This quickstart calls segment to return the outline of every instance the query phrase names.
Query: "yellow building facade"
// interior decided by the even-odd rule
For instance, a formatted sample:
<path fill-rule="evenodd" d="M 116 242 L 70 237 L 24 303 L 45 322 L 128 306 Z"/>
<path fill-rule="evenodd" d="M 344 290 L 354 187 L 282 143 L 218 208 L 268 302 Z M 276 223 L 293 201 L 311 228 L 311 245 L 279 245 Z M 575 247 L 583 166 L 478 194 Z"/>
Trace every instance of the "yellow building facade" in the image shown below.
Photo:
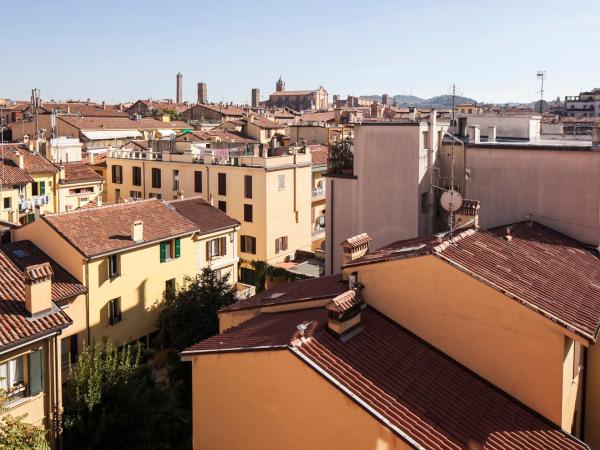
<path fill-rule="evenodd" d="M 296 250 L 311 250 L 311 162 L 309 153 L 299 149 L 294 149 L 279 156 L 256 156 L 243 154 L 220 159 L 216 154 L 195 154 L 189 151 L 175 153 L 121 149 L 108 152 L 106 182 L 109 201 L 113 202 L 132 197 L 143 198 L 160 198 L 167 200 L 199 196 L 240 222 L 238 252 L 242 266 L 240 277 L 243 282 L 253 285 L 253 273 L 248 264 L 251 260 L 264 261 L 274 264 L 293 257 Z"/>

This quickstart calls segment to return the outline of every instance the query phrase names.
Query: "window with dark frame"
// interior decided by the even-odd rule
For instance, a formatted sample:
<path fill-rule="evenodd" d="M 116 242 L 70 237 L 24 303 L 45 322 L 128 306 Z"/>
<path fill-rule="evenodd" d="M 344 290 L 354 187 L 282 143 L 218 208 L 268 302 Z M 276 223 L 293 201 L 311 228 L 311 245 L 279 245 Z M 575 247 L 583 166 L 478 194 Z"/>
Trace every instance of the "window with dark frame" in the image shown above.
<path fill-rule="evenodd" d="M 152 168 L 151 174 L 152 176 L 152 188 L 161 188 L 161 169 L 159 168 Z"/>
<path fill-rule="evenodd" d="M 120 275 L 119 260 L 119 255 L 115 254 L 108 256 L 108 264 L 109 278 L 113 279 L 114 278 L 118 277 Z"/>
<path fill-rule="evenodd" d="M 252 176 L 250 175 L 245 175 L 244 178 L 244 197 L 251 200 L 253 193 Z"/>
<path fill-rule="evenodd" d="M 245 204 L 244 207 L 244 221 L 249 222 L 253 222 L 253 206 L 250 204 Z"/>
<path fill-rule="evenodd" d="M 173 190 L 175 191 L 179 191 L 180 187 L 179 172 L 179 170 L 173 170 Z"/>
<path fill-rule="evenodd" d="M 195 171 L 194 174 L 194 191 L 197 193 L 202 193 L 202 187 L 203 175 L 202 171 Z"/>
<path fill-rule="evenodd" d="M 111 171 L 112 169 L 112 182 L 114 183 L 121 184 L 122 182 L 122 166 L 120 165 L 113 165 Z"/>
<path fill-rule="evenodd" d="M 227 195 L 226 177 L 226 173 L 218 173 L 218 195 Z"/>
<path fill-rule="evenodd" d="M 227 242 L 226 237 L 222 237 L 213 239 L 206 242 L 206 257 L 207 261 L 211 261 L 213 259 L 217 257 L 224 256 L 227 254 L 227 246 L 226 248 Z"/>
<path fill-rule="evenodd" d="M 256 239 L 255 237 L 246 235 L 242 235 L 240 238 L 240 243 L 241 251 L 247 253 L 252 254 L 256 254 Z"/>
<path fill-rule="evenodd" d="M 173 278 L 165 281 L 165 294 L 168 298 L 172 298 L 175 296 L 176 290 L 176 282 L 175 278 Z"/>
<path fill-rule="evenodd" d="M 288 248 L 288 239 L 287 235 L 279 238 L 278 237 L 275 241 L 275 253 L 279 253 L 287 250 Z"/>
<path fill-rule="evenodd" d="M 132 166 L 132 184 L 136 186 L 141 186 L 142 182 L 142 174 L 141 167 L 136 166 Z"/>
<path fill-rule="evenodd" d="M 218 207 L 221 211 L 226 212 L 227 212 L 227 205 L 226 201 L 218 201 Z"/>
<path fill-rule="evenodd" d="M 163 263 L 173 259 L 179 258 L 181 255 L 181 245 L 180 238 L 175 238 L 177 239 L 164 241 L 160 243 L 160 262 Z"/>
<path fill-rule="evenodd" d="M 114 325 L 122 320 L 121 302 L 121 298 L 119 297 L 109 301 L 108 307 L 109 319 L 109 324 Z"/>

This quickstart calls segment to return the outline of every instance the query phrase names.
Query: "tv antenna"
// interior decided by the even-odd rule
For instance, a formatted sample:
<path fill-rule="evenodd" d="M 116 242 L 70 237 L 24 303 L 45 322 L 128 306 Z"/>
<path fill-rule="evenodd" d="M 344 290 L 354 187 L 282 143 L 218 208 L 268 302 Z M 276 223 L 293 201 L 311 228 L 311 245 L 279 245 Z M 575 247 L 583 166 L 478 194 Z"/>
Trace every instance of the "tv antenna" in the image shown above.
<path fill-rule="evenodd" d="M 546 71 L 540 70 L 537 73 L 537 77 L 540 81 L 541 83 L 541 87 L 539 92 L 540 94 L 540 103 L 539 112 L 543 114 L 543 104 L 544 84 L 544 80 L 546 76 Z"/>

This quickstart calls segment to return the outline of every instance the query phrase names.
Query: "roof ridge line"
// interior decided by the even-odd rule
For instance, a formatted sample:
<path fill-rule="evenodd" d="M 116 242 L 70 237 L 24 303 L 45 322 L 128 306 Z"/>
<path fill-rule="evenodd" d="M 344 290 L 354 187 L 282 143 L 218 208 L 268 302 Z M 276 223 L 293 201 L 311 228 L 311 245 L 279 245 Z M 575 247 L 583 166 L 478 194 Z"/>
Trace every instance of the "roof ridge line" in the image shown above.
<path fill-rule="evenodd" d="M 431 248 L 432 253 L 440 254 L 447 248 L 451 245 L 457 243 L 461 240 L 474 234 L 478 232 L 478 230 L 474 228 L 470 228 L 439 244 Z"/>

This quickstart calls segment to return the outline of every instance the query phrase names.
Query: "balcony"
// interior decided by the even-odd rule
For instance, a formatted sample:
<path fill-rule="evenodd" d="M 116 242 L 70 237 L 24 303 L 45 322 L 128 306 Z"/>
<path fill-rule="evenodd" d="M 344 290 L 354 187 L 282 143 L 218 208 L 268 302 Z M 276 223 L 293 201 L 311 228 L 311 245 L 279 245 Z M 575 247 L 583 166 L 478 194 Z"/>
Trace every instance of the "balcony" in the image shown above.
<path fill-rule="evenodd" d="M 354 178 L 353 155 L 353 143 L 351 139 L 344 139 L 346 140 L 333 142 L 329 147 L 329 156 L 327 162 L 327 176 Z"/>
<path fill-rule="evenodd" d="M 236 300 L 241 300 L 249 298 L 256 294 L 256 287 L 254 286 L 239 282 L 237 282 L 234 287 L 235 289 L 235 294 Z"/>
<path fill-rule="evenodd" d="M 324 188 L 313 188 L 312 195 L 312 201 L 317 201 L 325 199 L 326 195 L 325 190 Z"/>

